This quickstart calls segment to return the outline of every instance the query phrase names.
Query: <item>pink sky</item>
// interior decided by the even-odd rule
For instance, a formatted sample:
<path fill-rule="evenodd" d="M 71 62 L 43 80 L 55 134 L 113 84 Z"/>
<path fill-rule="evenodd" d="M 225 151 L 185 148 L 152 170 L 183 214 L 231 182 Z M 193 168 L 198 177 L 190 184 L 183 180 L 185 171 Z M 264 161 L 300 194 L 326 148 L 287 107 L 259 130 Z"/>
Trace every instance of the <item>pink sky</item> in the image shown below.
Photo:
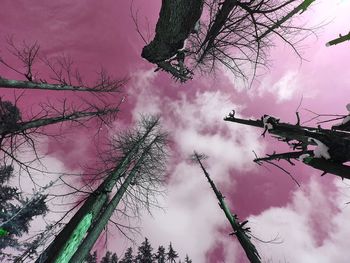
<path fill-rule="evenodd" d="M 185 84 L 176 83 L 167 75 L 161 72 L 154 73 L 154 66 L 139 57 L 144 44 L 136 31 L 130 15 L 131 1 L 37 1 L 29 5 L 26 1 L 4 0 L 0 10 L 0 55 L 6 57 L 5 37 L 12 34 L 17 40 L 38 41 L 42 50 L 49 58 L 65 53 L 71 55 L 82 74 L 88 76 L 102 65 L 115 76 L 130 77 L 125 89 L 127 100 L 115 127 L 125 127 L 137 118 L 139 113 L 161 113 L 164 128 L 170 131 L 174 145 L 166 197 L 160 200 L 165 210 L 153 210 L 153 217 L 145 213 L 138 224 L 142 227 L 142 235 L 148 237 L 155 248 L 161 244 L 166 245 L 171 241 L 182 257 L 187 253 L 196 262 L 247 262 L 234 237 L 230 237 L 228 224 L 200 169 L 187 161 L 188 156 L 194 150 L 205 153 L 210 156 L 206 164 L 211 175 L 224 194 L 233 211 L 242 219 L 248 218 L 254 235 L 264 240 L 269 240 L 277 236 L 282 243 L 274 244 L 255 243 L 264 260 L 270 262 L 348 262 L 350 252 L 347 248 L 350 226 L 346 224 L 350 211 L 345 204 L 350 198 L 347 184 L 330 175 L 320 178 L 320 172 L 300 165 L 293 167 L 286 166 L 302 185 L 299 189 L 287 175 L 271 166 L 269 171 L 253 164 L 253 150 L 261 156 L 279 148 L 277 141 L 260 137 L 261 130 L 225 122 L 221 119 L 235 108 L 241 116 L 259 118 L 264 114 L 270 114 L 288 122 L 296 122 L 295 111 L 303 96 L 302 107 L 319 113 L 346 114 L 345 104 L 349 103 L 348 92 L 350 69 L 348 62 L 350 58 L 349 43 L 327 48 L 324 43 L 348 31 L 348 19 L 349 1 L 336 1 L 318 0 L 305 14 L 304 18 L 308 25 L 317 25 L 322 22 L 329 22 L 318 33 L 318 38 L 311 37 L 301 45 L 305 60 L 301 63 L 288 47 L 280 43 L 270 50 L 272 65 L 251 89 L 243 88 L 222 68 L 215 77 L 196 75 L 194 79 Z M 85 160 L 80 156 L 93 156 L 88 138 L 83 131 L 77 136 L 61 142 L 46 141 L 44 147 L 50 154 L 49 164 L 67 170 L 77 169 Z M 147 21 L 152 34 L 157 20 L 161 1 L 134 0 L 134 10 L 139 10 L 140 31 L 147 33 Z M 54 98 L 58 93 L 51 93 L 27 91 L 22 107 L 29 107 L 48 97 Z M 108 249 L 121 253 L 131 244 L 114 234 L 108 245 Z M 9 78 L 19 77 L 0 67 L 0 74 Z M 0 90 L 2 96 L 13 99 L 13 91 Z M 300 111 L 302 120 L 310 116 L 306 111 Z M 39 63 L 37 70 L 44 69 Z"/>

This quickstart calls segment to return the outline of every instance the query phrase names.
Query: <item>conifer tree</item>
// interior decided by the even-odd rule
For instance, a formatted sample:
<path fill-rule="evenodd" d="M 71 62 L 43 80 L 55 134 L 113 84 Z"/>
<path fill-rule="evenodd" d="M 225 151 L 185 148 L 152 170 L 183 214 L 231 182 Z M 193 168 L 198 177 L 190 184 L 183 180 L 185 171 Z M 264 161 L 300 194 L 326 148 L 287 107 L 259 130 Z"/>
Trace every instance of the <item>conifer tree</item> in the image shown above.
<path fill-rule="evenodd" d="M 156 254 L 154 254 L 154 258 L 156 263 L 165 263 L 166 261 L 166 257 L 165 248 L 163 246 L 159 246 Z"/>
<path fill-rule="evenodd" d="M 145 242 L 144 240 L 141 245 L 138 249 L 138 253 L 136 257 L 136 262 L 139 263 L 151 263 L 153 262 L 152 251 L 153 249 L 147 238 L 145 238 Z"/>
<path fill-rule="evenodd" d="M 192 263 L 192 260 L 187 256 L 189 255 L 186 255 L 185 260 L 185 262 L 183 263 Z"/>
<path fill-rule="evenodd" d="M 117 263 L 118 261 L 116 253 L 111 254 L 113 253 L 109 251 L 107 251 L 105 255 L 101 260 L 100 263 Z"/>
<path fill-rule="evenodd" d="M 86 263 L 97 263 L 97 253 L 95 250 L 93 254 L 89 254 L 86 260 Z"/>
<path fill-rule="evenodd" d="M 0 169 L 0 232 L 1 230 L 0 239 L 0 253 L 5 247 L 20 248 L 21 244 L 18 242 L 17 238 L 22 236 L 24 233 L 28 233 L 30 221 L 36 216 L 45 214 L 48 210 L 45 202 L 46 196 L 36 192 L 32 198 L 23 198 L 17 188 L 6 184 L 13 175 L 13 166 L 2 166 Z M 0 258 L 3 260 L 4 253 Z"/>
<path fill-rule="evenodd" d="M 178 254 L 177 253 L 173 248 L 171 243 L 170 243 L 167 254 L 167 261 L 171 263 L 176 262 L 175 259 L 178 258 Z"/>
<path fill-rule="evenodd" d="M 132 263 L 134 262 L 133 251 L 131 247 L 129 247 L 124 255 L 124 257 L 118 262 L 121 263 Z"/>

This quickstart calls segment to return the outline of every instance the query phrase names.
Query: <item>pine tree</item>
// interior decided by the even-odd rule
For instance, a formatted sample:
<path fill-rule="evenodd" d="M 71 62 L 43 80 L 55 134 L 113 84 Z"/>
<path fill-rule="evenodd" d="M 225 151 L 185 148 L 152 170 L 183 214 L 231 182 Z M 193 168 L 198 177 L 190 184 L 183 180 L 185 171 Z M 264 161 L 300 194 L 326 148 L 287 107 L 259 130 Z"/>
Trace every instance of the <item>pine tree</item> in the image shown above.
<path fill-rule="evenodd" d="M 185 260 L 185 262 L 183 263 L 192 263 L 192 261 L 193 260 L 189 259 L 188 255 L 186 255 Z"/>
<path fill-rule="evenodd" d="M 153 262 L 152 251 L 153 249 L 147 238 L 145 238 L 145 240 L 138 249 L 138 254 L 136 257 L 136 262 L 139 263 L 151 263 Z"/>
<path fill-rule="evenodd" d="M 135 262 L 134 259 L 133 255 L 133 251 L 131 247 L 129 247 L 124 255 L 124 257 L 118 262 L 121 263 L 131 263 Z"/>
<path fill-rule="evenodd" d="M 118 258 L 116 253 L 113 253 L 111 259 L 110 263 L 118 263 Z"/>
<path fill-rule="evenodd" d="M 107 251 L 105 255 L 101 260 L 100 263 L 117 263 L 118 261 L 118 259 L 116 253 L 111 254 L 113 253 L 109 251 Z"/>
<path fill-rule="evenodd" d="M 171 243 L 170 243 L 167 254 L 167 261 L 171 263 L 176 262 L 175 259 L 178 258 L 178 254 L 177 253 L 173 248 Z"/>
<path fill-rule="evenodd" d="M 86 260 L 86 263 L 97 263 L 97 253 L 96 251 L 92 254 L 93 255 L 89 254 Z"/>
<path fill-rule="evenodd" d="M 163 246 L 159 246 L 158 249 L 157 253 L 154 255 L 154 259 L 157 260 L 154 262 L 159 263 L 165 263 L 166 261 L 166 257 L 165 248 Z"/>
<path fill-rule="evenodd" d="M 113 254 L 109 251 L 107 251 L 105 255 L 101 260 L 100 263 L 110 263 L 111 259 L 111 254 Z"/>
<path fill-rule="evenodd" d="M 6 185 L 5 184 L 13 175 L 13 167 L 9 166 L 2 166 L 0 169 L 0 229 L 2 234 L 0 236 L 0 251 L 7 247 L 13 247 L 18 248 L 20 245 L 16 239 L 26 233 L 28 233 L 30 221 L 36 216 L 45 214 L 48 210 L 45 202 L 46 196 L 41 194 L 36 194 L 31 198 L 22 198 L 17 188 Z"/>

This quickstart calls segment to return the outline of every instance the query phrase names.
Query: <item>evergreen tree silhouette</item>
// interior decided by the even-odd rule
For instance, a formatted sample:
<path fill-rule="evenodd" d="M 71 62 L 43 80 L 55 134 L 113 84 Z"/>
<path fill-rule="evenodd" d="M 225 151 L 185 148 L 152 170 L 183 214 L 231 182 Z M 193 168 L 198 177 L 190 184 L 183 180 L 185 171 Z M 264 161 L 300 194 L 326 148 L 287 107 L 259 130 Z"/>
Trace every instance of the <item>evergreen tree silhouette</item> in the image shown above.
<path fill-rule="evenodd" d="M 157 253 L 154 254 L 155 263 L 165 263 L 166 261 L 166 257 L 165 248 L 163 246 L 159 246 L 158 249 Z"/>
<path fill-rule="evenodd" d="M 177 253 L 173 248 L 171 243 L 170 243 L 167 254 L 167 261 L 171 263 L 176 262 L 175 259 L 178 258 L 178 254 Z"/>
<path fill-rule="evenodd" d="M 121 263 L 134 263 L 133 251 L 131 247 L 129 247 L 124 255 L 124 257 L 118 262 Z"/>
<path fill-rule="evenodd" d="M 150 243 L 146 237 L 145 240 L 138 249 L 138 254 L 136 257 L 136 262 L 139 263 L 151 263 L 153 262 L 153 258 L 152 253 L 153 248 L 152 248 Z"/>
<path fill-rule="evenodd" d="M 1 232 L 0 237 L 0 251 L 7 247 L 18 248 L 22 245 L 18 242 L 17 238 L 28 232 L 31 220 L 36 216 L 45 214 L 48 210 L 45 202 L 46 196 L 38 193 L 31 198 L 23 198 L 17 188 L 5 184 L 13 175 L 13 166 L 0 166 L 0 228 Z"/>
<path fill-rule="evenodd" d="M 93 254 L 89 254 L 86 260 L 86 263 L 97 263 L 97 253 L 96 250 Z"/>
<path fill-rule="evenodd" d="M 192 261 L 193 260 L 189 259 L 188 255 L 186 255 L 185 260 L 185 262 L 183 263 L 192 263 Z"/>

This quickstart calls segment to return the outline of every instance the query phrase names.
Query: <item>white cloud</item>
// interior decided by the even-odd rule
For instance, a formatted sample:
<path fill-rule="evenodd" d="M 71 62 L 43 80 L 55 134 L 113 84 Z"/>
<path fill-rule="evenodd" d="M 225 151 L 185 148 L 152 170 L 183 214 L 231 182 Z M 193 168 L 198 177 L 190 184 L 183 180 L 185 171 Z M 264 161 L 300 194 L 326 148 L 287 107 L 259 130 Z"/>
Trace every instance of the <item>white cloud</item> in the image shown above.
<path fill-rule="evenodd" d="M 265 77 L 262 81 L 260 86 L 257 88 L 259 96 L 262 96 L 267 93 L 271 93 L 275 96 L 277 103 L 282 103 L 289 100 L 292 100 L 296 93 L 301 90 L 302 87 L 300 79 L 300 75 L 297 71 L 287 70 L 275 83 L 271 83 L 271 79 L 269 77 Z"/>
<path fill-rule="evenodd" d="M 254 157 L 252 149 L 261 154 L 265 146 L 260 139 L 260 133 L 256 129 L 224 121 L 223 118 L 233 109 L 240 111 L 242 106 L 235 104 L 229 94 L 218 91 L 208 91 L 198 92 L 193 96 L 181 95 L 180 99 L 174 100 L 160 95 L 156 92 L 152 92 L 140 90 L 132 116 L 136 116 L 138 112 L 149 113 L 161 113 L 162 123 L 165 129 L 169 131 L 175 146 L 176 154 L 167 189 L 167 195 L 162 204 L 166 211 L 153 211 L 153 217 L 143 215 L 142 220 L 143 236 L 148 236 L 155 249 L 159 244 L 166 245 L 171 241 L 183 258 L 187 252 L 194 262 L 205 262 L 205 254 L 222 238 L 217 229 L 227 224 L 225 216 L 217 205 L 217 201 L 202 172 L 197 165 L 189 164 L 187 160 L 194 150 L 209 155 L 208 164 L 208 169 L 212 177 L 219 186 L 223 183 L 230 186 L 234 189 L 236 180 L 230 176 L 230 170 L 234 169 L 246 171 L 255 167 L 252 161 Z M 224 253 L 228 260 L 233 258 L 237 247 L 230 241 L 230 247 L 225 247 Z"/>
<path fill-rule="evenodd" d="M 317 262 L 324 263 L 333 262 L 342 263 L 349 262 L 350 254 L 348 247 L 348 238 L 350 234 L 350 226 L 348 223 L 350 212 L 349 208 L 344 206 L 347 200 L 343 193 L 343 187 L 338 182 L 338 189 L 336 193 L 332 193 L 323 183 L 322 179 L 312 179 L 309 184 L 294 192 L 291 203 L 283 207 L 276 207 L 268 209 L 259 215 L 250 218 L 252 232 L 257 236 L 267 239 L 272 238 L 278 235 L 282 242 L 281 244 L 265 244 L 257 243 L 258 250 L 265 260 L 270 260 L 273 262 L 295 262 L 306 263 Z"/>

